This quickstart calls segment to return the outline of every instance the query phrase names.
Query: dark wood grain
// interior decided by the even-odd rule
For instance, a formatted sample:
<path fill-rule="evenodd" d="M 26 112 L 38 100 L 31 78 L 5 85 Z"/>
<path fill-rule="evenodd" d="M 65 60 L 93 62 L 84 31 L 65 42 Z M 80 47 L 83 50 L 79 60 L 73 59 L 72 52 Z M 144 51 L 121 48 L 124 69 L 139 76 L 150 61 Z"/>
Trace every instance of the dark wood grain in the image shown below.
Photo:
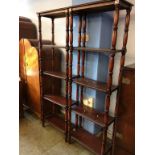
<path fill-rule="evenodd" d="M 118 0 L 120 1 L 112 0 L 104 0 L 106 1 L 101 1 L 91 2 L 83 4 L 71 6 L 57 9 L 45 11 L 39 12 L 37 13 L 40 14 L 42 16 L 51 18 L 52 17 L 58 18 L 63 17 L 65 17 L 65 14 L 66 10 L 71 8 L 74 15 L 75 14 L 88 13 L 108 11 L 112 11 L 115 10 L 115 5 L 117 4 L 119 5 L 119 9 L 122 10 L 130 8 L 130 7 L 134 5 L 125 0 Z"/>
<path fill-rule="evenodd" d="M 49 101 L 60 106 L 65 107 L 66 107 L 66 98 L 62 96 L 58 95 L 60 96 L 52 95 L 44 95 L 43 97 L 44 99 Z"/>
<path fill-rule="evenodd" d="M 84 47 L 73 47 L 74 50 L 81 50 L 89 52 L 94 52 L 106 54 L 110 54 L 119 53 L 123 51 L 123 49 L 121 49 L 119 50 L 120 49 L 115 50 L 117 49 L 113 50 L 115 49 L 105 48 L 98 48 Z"/>
<path fill-rule="evenodd" d="M 66 75 L 65 73 L 66 79 L 66 85 L 65 89 L 66 93 L 65 91 L 66 98 L 66 102 L 65 115 L 65 140 L 67 143 L 68 139 L 68 103 L 69 105 L 68 96 L 68 87 L 69 73 L 69 10 L 67 9 L 66 13 L 65 11 L 66 17 Z"/>
<path fill-rule="evenodd" d="M 86 21 L 87 23 L 86 18 L 86 14 L 84 14 L 82 20 L 82 25 L 83 37 L 84 35 L 82 42 L 82 47 L 85 47 L 86 45 Z M 85 52 L 86 51 L 82 50 L 82 62 L 81 71 L 81 75 L 84 79 L 85 65 Z M 80 101 L 83 105 L 83 86 L 81 86 Z M 80 117 L 80 121 L 79 124 L 81 128 L 82 125 L 82 117 Z"/>
<path fill-rule="evenodd" d="M 45 124 L 44 109 L 43 99 L 43 95 L 42 80 L 42 67 L 43 69 L 42 59 L 43 55 L 42 57 L 42 26 L 41 21 L 41 17 L 39 14 L 38 19 L 39 24 L 38 22 L 39 26 L 39 71 L 40 79 L 39 77 L 40 83 L 40 97 L 41 111 L 41 115 L 42 125 L 44 128 Z"/>
<path fill-rule="evenodd" d="M 122 70 L 124 66 L 125 60 L 126 48 L 128 37 L 128 32 L 129 28 L 130 18 L 131 6 L 130 9 L 126 10 L 127 12 L 125 20 L 125 28 L 124 33 L 123 44 L 122 49 L 124 49 L 124 53 L 123 51 L 121 56 L 120 63 L 120 68 L 118 80 L 118 85 L 122 84 L 121 83 L 122 77 Z M 117 117 L 118 115 L 119 101 L 120 103 L 119 99 L 120 101 L 120 87 L 117 92 L 116 102 L 115 109 L 115 116 Z M 117 118 L 116 121 L 114 122 L 113 129 L 114 133 L 113 131 L 113 139 L 112 137 L 113 141 L 113 145 L 112 154 L 114 154 L 115 145 L 116 131 L 115 131 L 117 127 Z"/>
<path fill-rule="evenodd" d="M 47 75 L 53 77 L 66 80 L 67 79 L 66 74 L 67 73 L 63 72 L 57 71 L 59 72 L 55 71 L 43 71 L 43 75 Z"/>
<path fill-rule="evenodd" d="M 106 88 L 106 83 L 101 82 L 86 78 L 84 78 L 80 77 L 82 78 L 77 78 L 73 80 L 73 82 L 79 84 L 79 85 L 94 89 L 98 90 L 99 91 L 103 91 L 101 92 L 107 93 L 107 88 L 106 90 L 107 86 Z M 112 86 L 111 91 L 115 91 L 118 87 L 116 86 Z"/>
<path fill-rule="evenodd" d="M 43 97 L 44 100 L 48 100 L 50 102 L 58 105 L 62 107 L 67 108 L 67 104 L 66 101 L 67 103 L 66 97 L 59 95 L 53 95 L 47 94 L 49 95 L 45 94 Z M 77 102 L 73 100 L 72 99 L 72 103 L 71 106 L 75 104 Z"/>
<path fill-rule="evenodd" d="M 53 115 L 47 119 L 50 124 L 57 129 L 62 132 L 65 133 L 65 126 L 64 119 L 62 117 L 55 115 Z"/>
<path fill-rule="evenodd" d="M 82 21 L 82 17 L 80 14 L 79 19 L 79 23 L 78 34 L 79 32 L 78 37 L 78 46 L 81 47 L 81 35 Z M 77 75 L 80 76 L 80 50 L 78 50 L 78 55 L 77 60 L 78 58 L 77 63 Z M 79 85 L 77 85 L 76 88 L 76 101 L 79 101 Z M 78 119 L 78 115 L 76 115 L 76 121 L 75 125 L 76 123 L 76 129 L 78 126 L 79 120 Z"/>
<path fill-rule="evenodd" d="M 79 115 L 83 117 L 88 119 L 89 120 L 90 120 L 95 123 L 103 127 L 105 127 L 105 125 L 104 121 L 105 113 L 103 113 L 99 112 L 92 108 L 90 108 L 86 106 L 82 105 L 82 106 L 80 105 L 78 106 L 74 106 L 72 107 L 72 111 L 73 111 Z M 108 119 L 108 125 L 110 125 L 114 120 L 114 118 L 109 116 Z"/>
<path fill-rule="evenodd" d="M 78 130 L 73 130 L 72 133 L 72 138 L 84 146 L 95 154 L 97 155 L 101 155 L 100 151 L 101 145 L 101 140 L 98 136 L 97 138 L 96 136 L 81 128 L 76 129 Z M 107 153 L 108 153 L 107 151 L 110 151 L 111 146 L 110 144 L 110 140 L 109 140 L 106 146 L 106 154 Z"/>
<path fill-rule="evenodd" d="M 114 62 L 114 58 L 116 53 L 121 53 L 122 55 L 120 64 L 120 68 L 124 65 L 127 41 L 128 37 L 128 29 L 130 17 L 129 15 L 132 4 L 124 0 L 107 0 L 103 1 L 100 1 L 82 4 L 80 5 L 51 10 L 38 13 L 39 17 L 48 17 L 53 19 L 52 24 L 55 18 L 66 17 L 66 46 L 53 45 L 47 47 L 52 49 L 62 48 L 66 49 L 66 73 L 58 72 L 54 70 L 47 70 L 43 67 L 41 71 L 41 75 L 44 74 L 46 78 L 57 78 L 66 80 L 66 96 L 62 99 L 61 95 L 51 95 L 44 97 L 44 99 L 65 108 L 65 124 L 62 123 L 60 127 L 60 121 L 56 120 L 52 121 L 59 129 L 64 127 L 65 133 L 65 140 L 71 143 L 71 137 L 77 141 L 82 144 L 96 154 L 105 155 L 110 153 L 114 155 L 113 153 L 115 142 L 115 129 L 116 119 L 109 116 L 110 100 L 111 95 L 113 91 L 118 90 L 119 93 L 120 83 L 116 86 L 112 85 Z M 94 12 L 107 11 L 111 11 L 114 10 L 114 17 L 111 48 L 110 49 L 86 47 L 86 14 Z M 85 56 L 86 52 L 96 52 L 106 54 L 109 58 L 108 72 L 107 81 L 105 82 L 96 81 L 85 77 Z M 98 90 L 106 94 L 104 107 L 104 111 L 102 114 L 94 109 L 83 106 L 83 87 L 85 87 Z M 116 49 L 117 37 L 117 32 L 119 17 L 119 12 L 122 8 L 127 10 L 124 39 L 123 40 L 123 45 L 122 50 Z M 99 125 L 104 129 L 101 133 L 100 137 L 96 137 L 96 136 L 82 129 L 82 118 L 85 118 Z M 73 16 L 75 15 L 81 16 L 79 18 L 79 23 L 78 34 L 79 32 L 78 41 L 78 47 L 73 47 Z M 73 51 L 78 51 L 77 66 L 77 77 L 73 78 L 72 68 L 73 58 Z M 107 135 L 107 132 L 109 125 L 114 122 L 114 127 L 112 139 L 112 144 L 108 146 L 109 142 Z M 72 82 L 77 84 L 76 94 L 77 104 L 73 106 L 72 95 Z M 71 119 L 71 113 L 73 110 L 76 114 L 76 118 L 75 129 L 72 128 Z M 79 100 L 79 85 L 81 86 L 80 101 Z M 81 43 L 81 28 L 84 37 Z M 52 26 L 52 37 L 54 34 L 53 26 Z M 41 44 L 40 48 L 41 50 L 42 46 L 49 46 Z M 120 70 L 119 79 L 121 78 L 121 69 Z M 82 58 L 80 57 L 80 53 L 82 53 Z M 39 33 L 40 37 L 41 39 L 41 33 Z M 81 75 L 79 74 L 81 70 Z M 80 118 L 78 121 L 78 117 Z M 51 39 L 54 40 L 54 38 Z"/>
<path fill-rule="evenodd" d="M 131 155 L 135 154 L 135 69 L 132 67 L 134 66 L 127 66 L 123 68 L 123 72 L 121 84 L 120 95 L 120 101 L 118 110 L 118 114 L 119 118 L 117 124 L 116 144 L 115 153 L 117 155 L 122 155 L 122 152 L 125 152 L 124 154 L 128 154 L 127 153 Z M 120 153 L 121 151 L 121 154 L 118 153 Z"/>
<path fill-rule="evenodd" d="M 110 105 L 110 98 L 112 85 L 113 75 L 114 62 L 115 52 L 113 55 L 112 53 L 109 57 L 108 73 L 107 84 L 107 91 L 108 93 L 106 94 L 105 101 L 105 108 L 106 114 L 104 120 L 105 124 L 109 123 L 108 122 L 108 116 Z M 116 5 L 115 8 L 113 20 L 113 24 L 112 39 L 112 49 L 114 50 L 116 49 L 117 37 L 118 22 L 119 20 L 119 7 L 120 6 Z M 105 152 L 105 147 L 107 139 L 107 132 L 108 128 L 106 128 L 103 134 L 103 139 L 102 143 L 101 154 L 104 154 Z"/>
<path fill-rule="evenodd" d="M 68 117 L 68 140 L 70 144 L 71 142 L 71 112 L 72 96 L 72 69 L 73 53 L 73 18 L 72 9 L 69 9 L 69 20 L 70 36 L 69 41 L 70 45 L 69 60 L 69 90 L 68 88 L 69 102 Z"/>
<path fill-rule="evenodd" d="M 86 47 L 82 47 L 78 46 L 80 47 L 73 47 L 73 50 L 83 51 L 82 50 L 86 52 L 93 52 L 102 53 L 108 55 L 109 54 L 120 53 L 124 51 L 123 49 L 117 49 L 113 50 L 115 49 L 105 48 L 98 48 Z M 66 49 L 66 46 L 58 45 L 52 45 L 46 44 L 50 41 L 46 42 L 46 41 L 47 40 L 43 41 L 43 48 L 59 48 Z M 33 39 L 32 42 L 33 44 Z M 37 46 L 37 41 L 36 44 Z M 70 50 L 70 45 L 69 48 Z M 35 42 L 34 43 L 35 45 Z"/>

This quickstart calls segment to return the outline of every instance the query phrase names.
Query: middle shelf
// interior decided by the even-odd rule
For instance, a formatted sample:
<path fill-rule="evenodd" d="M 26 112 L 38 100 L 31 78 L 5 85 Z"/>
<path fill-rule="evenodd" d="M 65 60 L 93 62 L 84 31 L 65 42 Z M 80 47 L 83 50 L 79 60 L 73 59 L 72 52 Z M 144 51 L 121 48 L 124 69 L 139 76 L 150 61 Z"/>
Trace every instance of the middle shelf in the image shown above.
<path fill-rule="evenodd" d="M 98 90 L 99 91 L 103 91 L 101 92 L 107 93 L 108 92 L 107 88 L 107 84 L 103 82 L 101 82 L 87 78 L 79 77 L 81 78 L 77 78 L 73 80 L 73 82 L 79 85 L 94 89 Z M 118 89 L 118 86 L 112 86 L 111 89 L 112 92 Z"/>
<path fill-rule="evenodd" d="M 77 105 L 72 107 L 72 111 L 79 115 L 80 116 L 81 116 L 101 126 L 101 127 L 105 127 L 104 119 L 105 115 L 105 114 L 103 111 L 102 113 L 97 111 L 93 108 L 88 107 L 83 105 Z M 115 118 L 110 116 L 108 116 L 108 125 L 109 125 L 113 122 Z"/>
<path fill-rule="evenodd" d="M 45 75 L 57 78 L 66 80 L 66 73 L 65 72 L 55 71 L 43 71 L 43 75 Z"/>
<path fill-rule="evenodd" d="M 58 95 L 49 95 L 47 94 L 43 96 L 43 99 L 58 105 L 64 108 L 67 106 L 67 101 L 66 97 Z M 72 105 L 73 105 L 77 102 L 73 100 L 71 101 Z M 69 103 L 69 100 L 68 101 Z"/>
<path fill-rule="evenodd" d="M 54 95 L 44 95 L 43 98 L 44 99 L 48 101 L 58 105 L 62 107 L 66 107 L 67 103 L 66 102 L 66 98 L 62 96 Z"/>
<path fill-rule="evenodd" d="M 124 51 L 124 49 L 114 49 L 116 50 L 109 48 L 100 48 L 86 47 L 73 47 L 73 50 L 78 50 L 88 52 L 102 53 L 105 54 L 113 54 L 120 53 Z M 62 48 L 63 49 L 67 49 L 67 47 L 66 46 L 62 45 L 48 45 L 44 44 L 43 47 L 44 48 L 54 48 L 58 49 Z M 69 50 L 70 48 L 70 46 L 68 46 Z"/>
<path fill-rule="evenodd" d="M 44 75 L 57 78 L 60 79 L 66 80 L 67 78 L 66 73 L 65 72 L 57 71 L 43 71 L 43 75 Z M 72 77 L 73 79 L 79 76 L 76 75 L 73 75 Z"/>

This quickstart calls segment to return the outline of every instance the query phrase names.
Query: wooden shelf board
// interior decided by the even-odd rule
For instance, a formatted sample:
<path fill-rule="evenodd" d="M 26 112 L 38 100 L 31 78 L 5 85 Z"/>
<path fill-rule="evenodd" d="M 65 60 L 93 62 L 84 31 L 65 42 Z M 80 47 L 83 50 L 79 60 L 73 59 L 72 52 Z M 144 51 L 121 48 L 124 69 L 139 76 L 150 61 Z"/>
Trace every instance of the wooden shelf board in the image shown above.
<path fill-rule="evenodd" d="M 49 123 L 57 129 L 64 133 L 65 131 L 65 120 L 59 116 L 55 115 L 53 115 L 47 119 Z"/>
<path fill-rule="evenodd" d="M 91 52 L 95 52 L 107 54 L 111 54 L 115 53 L 113 54 L 123 52 L 122 48 L 121 50 L 115 49 L 117 50 L 113 50 L 109 48 L 98 48 L 84 47 L 73 47 L 74 50 L 81 50 Z"/>
<path fill-rule="evenodd" d="M 67 73 L 63 72 L 49 71 L 45 71 L 44 70 L 43 75 L 47 75 L 53 77 L 66 80 L 66 74 Z"/>
<path fill-rule="evenodd" d="M 100 48 L 86 47 L 73 47 L 73 50 L 78 50 L 83 51 L 81 50 L 88 52 L 96 52 L 106 54 L 112 54 L 115 53 L 113 54 L 123 52 L 123 49 L 119 49 L 113 50 L 109 48 Z M 43 49 L 45 49 L 49 48 L 47 49 L 52 48 L 62 48 L 66 49 L 66 47 L 65 46 L 57 45 L 49 45 L 47 41 L 47 45 L 45 41 L 44 40 L 43 45 Z M 70 50 L 70 47 L 69 48 Z"/>
<path fill-rule="evenodd" d="M 60 72 L 54 71 L 45 71 L 44 70 L 43 75 L 45 75 L 57 78 L 65 80 L 68 78 L 66 78 L 66 74 L 67 73 L 63 72 L 58 71 Z M 73 79 L 79 77 L 77 75 L 73 75 L 72 77 Z"/>
<path fill-rule="evenodd" d="M 83 105 L 84 106 L 79 105 L 78 107 L 77 105 L 72 107 L 72 111 L 73 111 L 79 115 L 99 125 L 102 127 L 105 127 L 104 119 L 105 113 L 101 113 L 96 111 L 95 109 L 87 107 Z M 114 117 L 109 116 L 108 121 L 108 125 L 109 125 L 114 121 Z"/>
<path fill-rule="evenodd" d="M 78 129 L 74 131 L 72 131 L 72 139 L 73 139 L 81 144 L 94 153 L 98 155 L 100 155 L 101 148 L 101 144 L 102 142 L 101 138 L 97 137 L 96 136 L 81 128 Z M 110 151 L 111 147 L 110 140 L 107 140 L 106 150 L 107 152 Z"/>
<path fill-rule="evenodd" d="M 62 96 L 54 95 L 45 95 L 42 97 L 46 100 L 58 105 L 62 107 L 66 107 L 67 102 L 66 104 L 66 98 Z"/>
<path fill-rule="evenodd" d="M 101 82 L 86 78 L 85 78 L 79 77 L 81 78 L 77 78 L 73 80 L 73 82 L 82 86 L 84 86 L 90 88 L 95 89 L 99 91 L 101 91 L 107 93 L 106 87 L 106 83 Z M 116 90 L 118 87 L 116 86 L 112 86 L 111 89 L 112 92 Z"/>
<path fill-rule="evenodd" d="M 55 45 L 43 44 L 43 46 L 41 47 L 46 48 L 61 48 L 66 49 L 66 46 L 60 45 Z M 43 41 L 43 43 L 44 43 L 44 42 Z"/>
<path fill-rule="evenodd" d="M 51 95 L 45 94 L 43 97 L 43 99 L 58 105 L 64 108 L 67 106 L 66 97 L 58 95 Z M 72 101 L 71 103 L 73 104 L 71 106 L 75 105 L 77 102 L 73 100 Z M 68 101 L 69 103 L 69 100 Z"/>
<path fill-rule="evenodd" d="M 103 0 L 105 1 L 101 1 L 91 2 L 83 4 L 71 6 L 57 9 L 51 10 L 46 11 L 38 12 L 39 15 L 45 17 L 54 17 L 56 18 L 65 17 L 66 15 L 67 10 L 72 9 L 72 11 L 74 15 L 87 12 L 88 13 L 109 11 L 113 11 L 115 9 L 116 1 L 114 0 Z M 119 2 L 118 2 L 120 10 L 128 9 L 134 5 L 125 0 L 119 0 Z"/>

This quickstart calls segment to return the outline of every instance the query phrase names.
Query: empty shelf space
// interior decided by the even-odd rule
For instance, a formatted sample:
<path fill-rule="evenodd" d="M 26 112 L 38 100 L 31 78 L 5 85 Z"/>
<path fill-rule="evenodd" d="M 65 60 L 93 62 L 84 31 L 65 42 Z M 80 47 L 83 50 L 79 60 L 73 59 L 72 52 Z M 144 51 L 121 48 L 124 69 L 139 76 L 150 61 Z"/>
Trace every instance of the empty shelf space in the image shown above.
<path fill-rule="evenodd" d="M 94 89 L 99 90 L 97 91 L 101 91 L 107 93 L 106 84 L 106 83 L 101 82 L 86 78 L 79 77 L 81 78 L 77 78 L 73 80 L 73 82 L 79 85 Z M 111 91 L 115 91 L 118 87 L 116 86 L 112 86 L 111 89 Z"/>
<path fill-rule="evenodd" d="M 64 119 L 59 116 L 55 115 L 53 115 L 47 119 L 50 124 L 62 132 L 66 131 L 65 130 L 65 123 Z"/>
<path fill-rule="evenodd" d="M 58 95 L 45 95 L 44 94 L 43 99 L 58 105 L 65 108 L 67 106 L 66 97 L 65 97 Z M 73 100 L 72 99 L 72 103 L 71 101 L 72 105 L 75 105 L 77 102 Z M 68 99 L 68 103 L 69 105 L 69 101 Z"/>
<path fill-rule="evenodd" d="M 84 47 L 75 47 L 72 49 L 77 50 L 81 50 L 91 52 L 95 52 L 107 54 L 119 53 L 123 51 L 122 49 L 120 50 L 114 50 L 107 48 L 98 48 Z"/>
<path fill-rule="evenodd" d="M 104 119 L 105 115 L 105 113 L 97 112 L 95 109 L 91 108 L 88 107 L 83 105 L 84 106 L 78 105 L 80 106 L 74 106 L 72 107 L 72 111 L 73 111 L 77 114 L 97 124 L 101 126 L 101 127 L 105 127 Z M 109 116 L 108 119 L 108 125 L 109 125 L 114 121 L 114 117 Z"/>
<path fill-rule="evenodd" d="M 45 71 L 44 70 L 43 75 L 45 75 L 57 78 L 66 80 L 67 79 L 66 74 L 67 73 L 63 72 L 58 71 L 60 72 L 54 71 Z M 72 77 L 73 79 L 79 77 L 77 75 L 73 75 Z M 68 78 L 69 78 L 69 77 L 68 76 Z"/>
<path fill-rule="evenodd" d="M 66 73 L 64 72 L 50 71 L 45 71 L 44 70 L 43 75 L 47 75 L 53 77 L 63 79 L 65 80 L 66 78 Z"/>
<path fill-rule="evenodd" d="M 78 129 L 73 131 L 72 132 L 72 139 L 73 139 L 81 144 L 94 153 L 98 155 L 102 154 L 101 153 L 101 145 L 102 141 L 101 138 L 97 137 L 96 136 L 81 128 Z M 110 151 L 111 147 L 112 149 L 110 141 L 111 140 L 107 140 L 106 151 L 106 152 Z"/>
<path fill-rule="evenodd" d="M 67 103 L 66 102 L 66 98 L 62 96 L 54 95 L 44 95 L 43 99 L 44 98 L 46 100 L 58 105 L 62 107 L 65 107 Z"/>

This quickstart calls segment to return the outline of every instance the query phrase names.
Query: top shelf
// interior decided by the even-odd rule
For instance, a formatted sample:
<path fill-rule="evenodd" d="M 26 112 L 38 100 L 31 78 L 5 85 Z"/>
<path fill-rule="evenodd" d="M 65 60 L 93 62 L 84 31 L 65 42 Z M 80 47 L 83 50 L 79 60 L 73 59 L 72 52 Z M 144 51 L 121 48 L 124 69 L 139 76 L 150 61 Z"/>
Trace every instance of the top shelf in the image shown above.
<path fill-rule="evenodd" d="M 105 12 L 108 11 L 112 11 L 114 10 L 116 5 L 118 5 L 120 10 L 130 9 L 133 5 L 133 4 L 125 0 L 103 0 L 101 1 L 101 0 L 99 1 L 86 3 L 84 4 L 76 5 L 68 7 L 67 7 L 51 10 L 39 12 L 37 14 L 43 17 L 52 18 L 56 18 L 65 17 L 67 12 L 67 10 L 72 10 L 73 15 L 76 15 L 85 13 L 89 13 L 105 11 Z"/>

